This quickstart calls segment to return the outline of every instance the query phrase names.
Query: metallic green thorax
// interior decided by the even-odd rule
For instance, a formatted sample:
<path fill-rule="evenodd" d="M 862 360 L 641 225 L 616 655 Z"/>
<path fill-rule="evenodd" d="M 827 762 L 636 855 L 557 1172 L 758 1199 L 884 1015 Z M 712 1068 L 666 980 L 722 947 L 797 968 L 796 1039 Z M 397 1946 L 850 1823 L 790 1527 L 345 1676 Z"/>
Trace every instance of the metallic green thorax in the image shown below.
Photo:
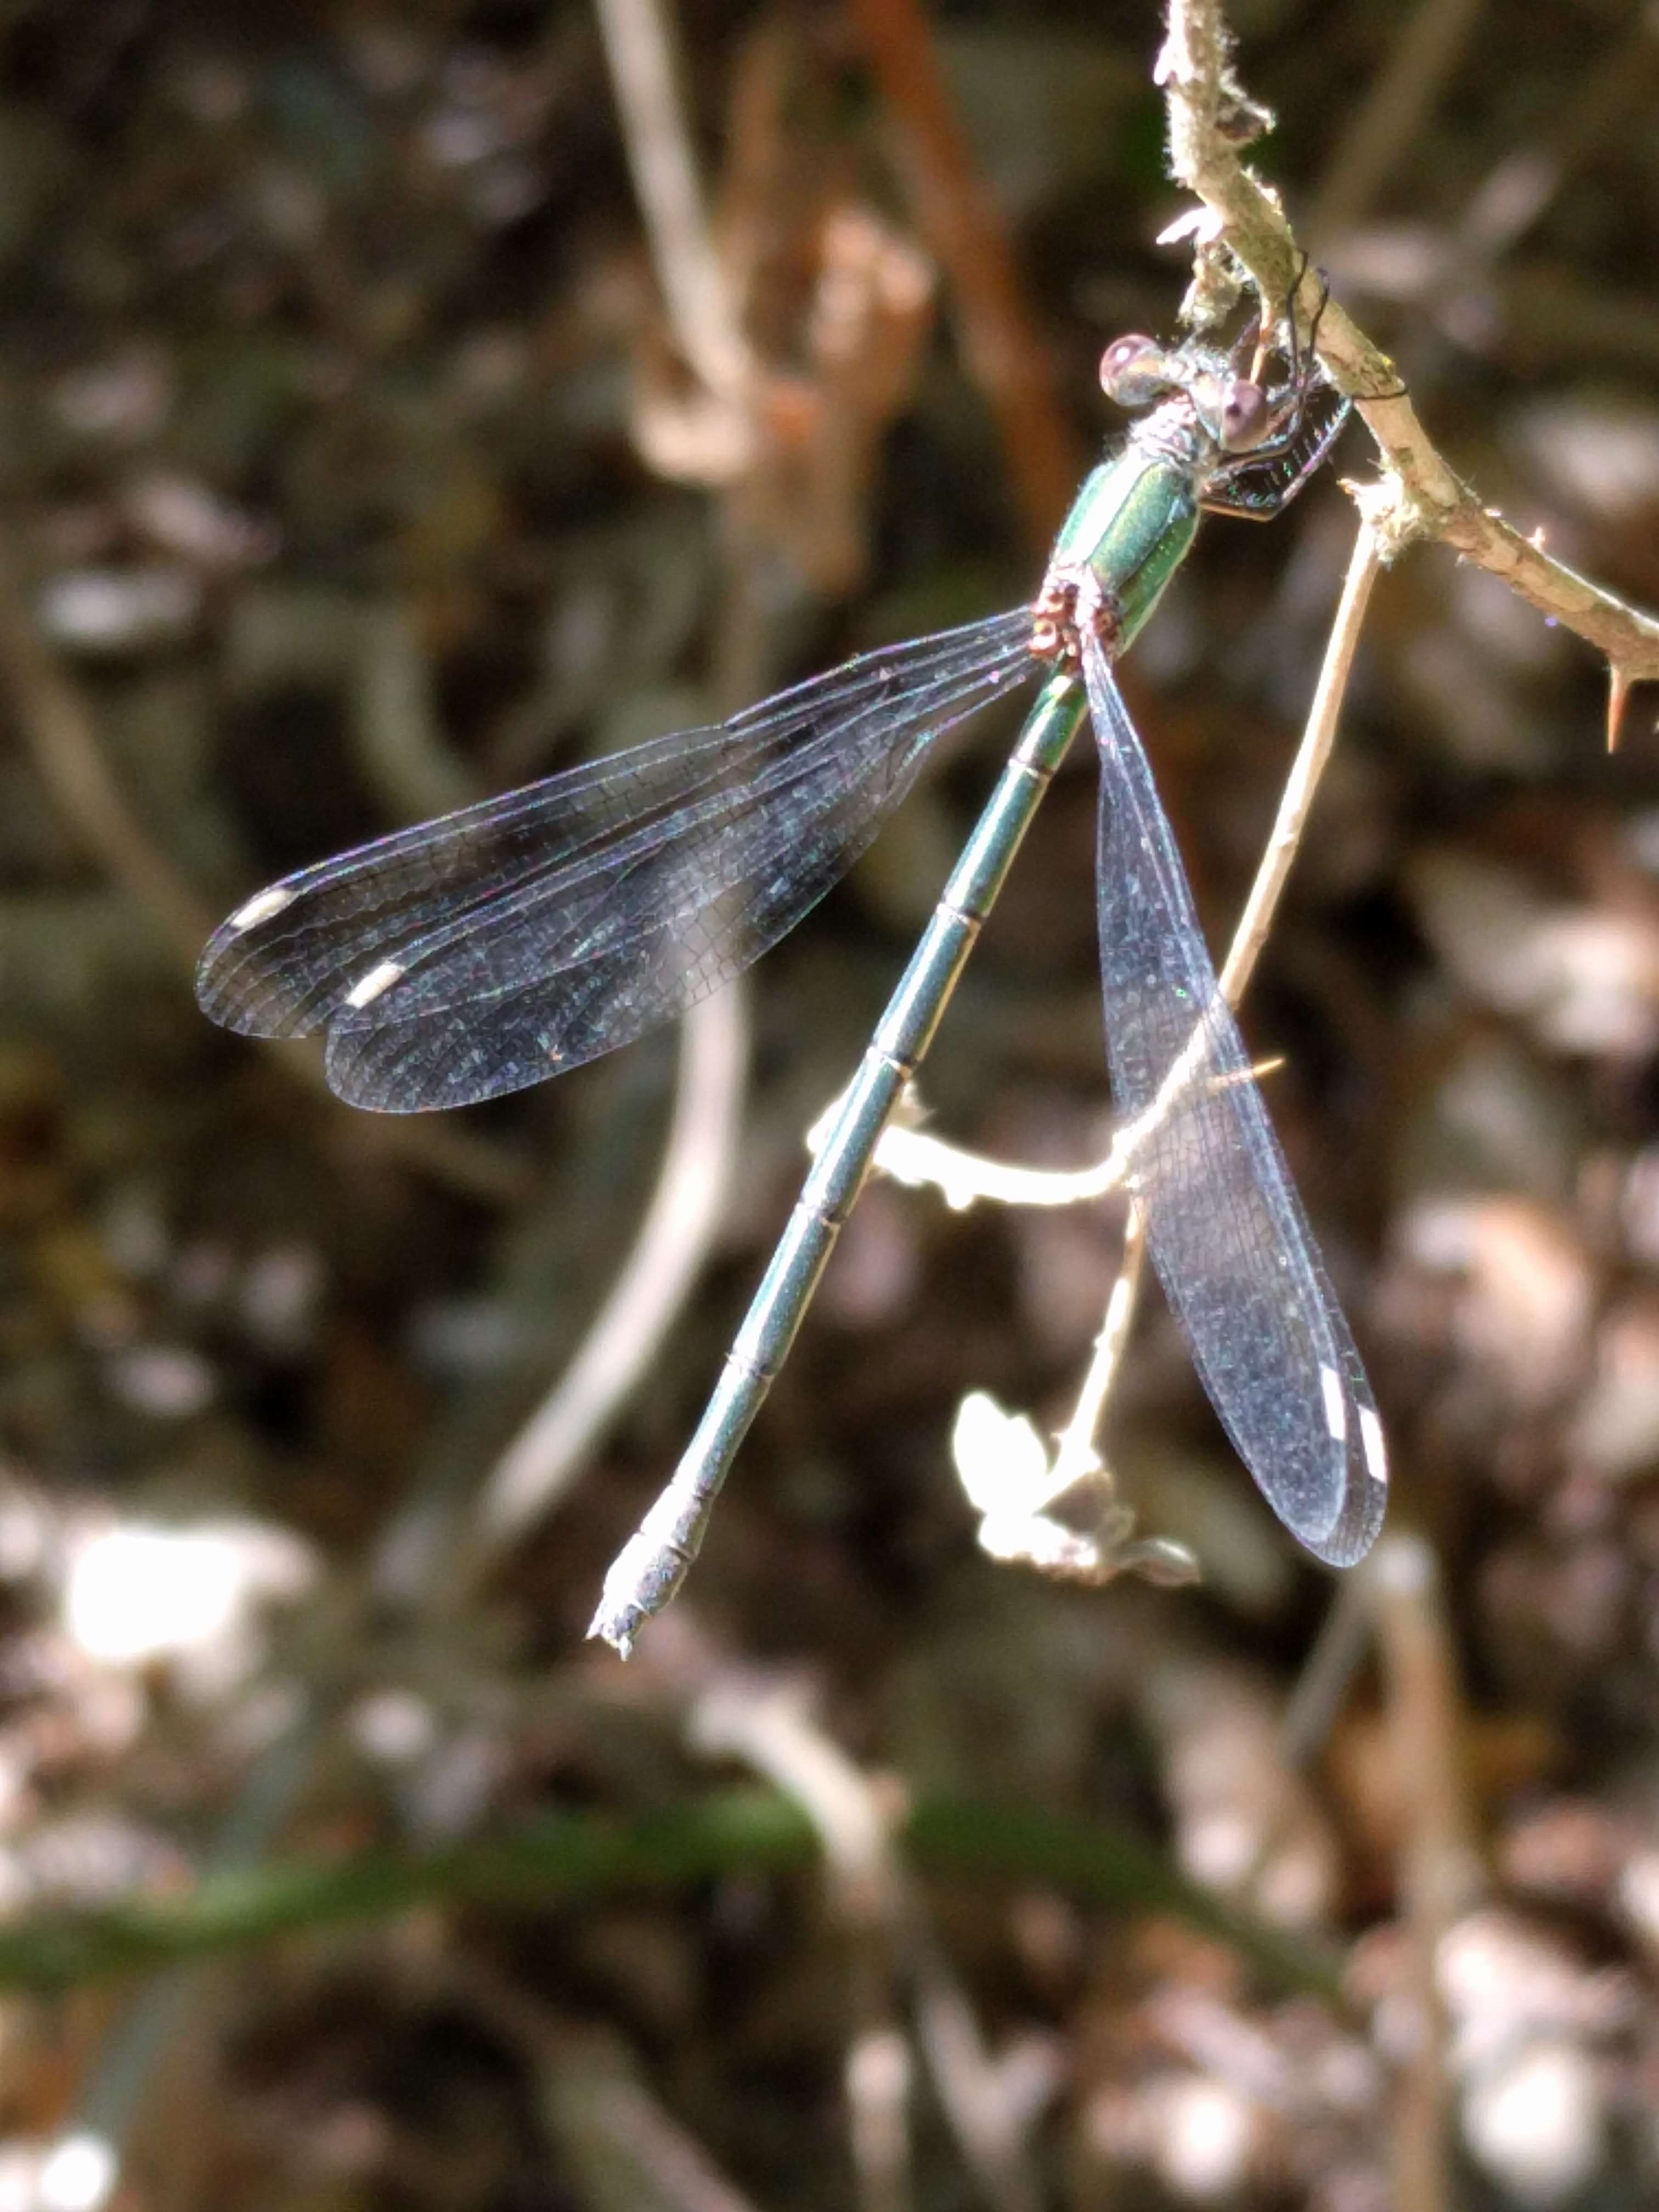
<path fill-rule="evenodd" d="M 1114 653 L 1125 649 L 1149 616 L 1173 573 L 1191 547 L 1200 517 L 1194 470 L 1164 456 L 1149 456 L 1133 441 L 1115 459 L 1095 469 L 1085 482 L 1055 542 L 1050 571 L 1087 568 L 1104 589 L 1120 614 Z"/>

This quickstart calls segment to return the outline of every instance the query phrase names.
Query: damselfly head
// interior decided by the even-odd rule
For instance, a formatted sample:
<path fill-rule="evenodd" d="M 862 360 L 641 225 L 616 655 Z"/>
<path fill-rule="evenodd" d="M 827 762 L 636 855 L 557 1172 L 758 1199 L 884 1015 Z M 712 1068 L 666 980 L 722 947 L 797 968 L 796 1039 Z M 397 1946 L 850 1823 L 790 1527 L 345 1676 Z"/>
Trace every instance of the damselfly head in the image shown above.
<path fill-rule="evenodd" d="M 1221 394 L 1217 425 L 1218 444 L 1230 454 L 1250 452 L 1265 440 L 1272 425 L 1273 411 L 1267 393 L 1260 383 L 1237 377 L 1226 384 Z"/>
<path fill-rule="evenodd" d="M 1108 398 L 1126 409 L 1138 409 L 1166 397 L 1181 387 L 1182 377 L 1170 354 L 1148 336 L 1130 333 L 1116 339 L 1103 352 L 1099 367 L 1100 384 Z"/>

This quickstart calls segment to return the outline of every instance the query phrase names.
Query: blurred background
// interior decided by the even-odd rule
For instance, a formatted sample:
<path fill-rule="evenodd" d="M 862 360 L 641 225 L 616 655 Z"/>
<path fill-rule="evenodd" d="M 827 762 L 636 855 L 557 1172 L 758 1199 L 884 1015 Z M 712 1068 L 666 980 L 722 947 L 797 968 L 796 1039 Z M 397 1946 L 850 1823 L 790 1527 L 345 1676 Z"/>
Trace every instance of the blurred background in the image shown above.
<path fill-rule="evenodd" d="M 1643 690 L 1610 758 L 1597 657 L 1480 572 L 1419 547 L 1377 586 L 1327 781 L 1245 1013 L 1278 1126 L 1377 1388 L 1397 1489 L 1376 1565 L 1339 1583 L 1297 1553 L 1225 1447 L 1161 1302 L 1149 1293 L 1102 1443 L 1140 1529 L 1191 1547 L 1202 1583 L 1077 1589 L 984 1559 L 951 1458 L 956 1407 L 978 1389 L 1050 1432 L 1066 1419 L 1121 1250 L 1120 1206 L 1021 1212 L 872 1183 L 744 1453 L 688 1591 L 625 1667 L 584 1636 L 606 1562 L 674 1464 L 799 1181 L 805 1127 L 843 1083 L 992 779 L 1012 722 L 988 716 L 802 930 L 696 1024 L 483 1110 L 384 1121 L 331 1101 L 313 1055 L 215 1031 L 190 989 L 206 932 L 271 877 L 387 828 L 746 702 L 854 652 L 1021 603 L 1077 479 L 1120 431 L 1094 380 L 1112 336 L 1175 331 L 1189 249 L 1155 243 L 1184 205 L 1165 178 L 1151 0 L 811 0 L 298 6 L 13 3 L 0 16 L 0 2206 L 544 2208 L 1639 2207 L 1659 2197 L 1659 757 Z M 1348 309 L 1395 356 L 1439 449 L 1488 503 L 1632 601 L 1659 601 L 1659 29 L 1631 0 L 1247 0 L 1232 11 L 1244 84 L 1279 119 L 1254 154 Z M 1282 524 L 1210 523 L 1124 673 L 1214 944 L 1244 897 L 1310 694 L 1354 527 L 1337 478 L 1371 466 L 1359 427 Z M 936 1043 L 922 1088 L 936 1132 L 1011 1161 L 1081 1167 L 1109 1138 L 1091 894 L 1095 779 L 1084 746 L 1048 799 Z"/>

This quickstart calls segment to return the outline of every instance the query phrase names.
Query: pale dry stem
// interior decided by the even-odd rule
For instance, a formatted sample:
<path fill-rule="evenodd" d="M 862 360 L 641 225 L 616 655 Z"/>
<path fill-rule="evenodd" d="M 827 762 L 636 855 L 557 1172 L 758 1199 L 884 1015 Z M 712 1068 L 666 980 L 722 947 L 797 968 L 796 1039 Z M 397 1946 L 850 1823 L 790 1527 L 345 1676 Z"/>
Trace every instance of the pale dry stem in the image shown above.
<path fill-rule="evenodd" d="M 1334 744 L 1341 707 L 1370 593 L 1383 558 L 1379 533 L 1361 521 L 1309 717 L 1285 785 L 1276 818 L 1218 981 L 1228 1005 L 1237 1007 L 1265 945 Z M 960 1150 L 912 1127 L 884 1131 L 874 1158 L 878 1168 L 906 1182 L 933 1182 L 957 1208 L 980 1199 L 1026 1205 L 1070 1204 L 1133 1184 L 1134 1150 L 1168 1114 L 1188 1083 L 1206 1032 L 1200 1023 L 1149 1109 L 1121 1129 L 1107 1157 L 1095 1167 L 1068 1175 L 1013 1167 Z M 1144 1225 L 1138 1207 L 1131 1212 L 1122 1259 L 1075 1412 L 1061 1435 L 1053 1468 L 1055 1493 L 1082 1478 L 1110 1484 L 1093 1443 L 1127 1344 L 1145 1257 Z"/>
<path fill-rule="evenodd" d="M 1437 538 L 1503 580 L 1547 617 L 1580 635 L 1606 656 L 1611 673 L 1610 713 L 1619 708 L 1631 684 L 1659 678 L 1659 621 L 1550 556 L 1482 501 L 1443 459 L 1425 432 L 1390 362 L 1333 299 L 1304 255 L 1278 203 L 1246 167 L 1219 122 L 1237 94 L 1231 76 L 1230 42 L 1217 0 L 1170 0 L 1168 35 L 1156 72 L 1166 94 L 1171 173 L 1209 208 L 1220 240 L 1237 257 L 1264 298 L 1288 299 L 1296 283 L 1295 310 L 1305 325 L 1318 313 L 1317 350 L 1334 382 L 1353 398 L 1386 464 L 1382 489 L 1373 495 L 1366 513 L 1390 559 L 1416 538 Z"/>

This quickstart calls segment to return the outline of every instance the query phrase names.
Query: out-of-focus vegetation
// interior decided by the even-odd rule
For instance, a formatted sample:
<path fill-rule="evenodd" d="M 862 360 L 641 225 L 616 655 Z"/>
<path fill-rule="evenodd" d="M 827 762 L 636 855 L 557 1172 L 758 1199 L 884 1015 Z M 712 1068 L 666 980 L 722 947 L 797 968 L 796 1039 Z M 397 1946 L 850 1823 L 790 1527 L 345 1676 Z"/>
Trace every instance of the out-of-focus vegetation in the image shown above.
<path fill-rule="evenodd" d="M 583 1639 L 605 1564 L 671 1468 L 794 1192 L 804 1129 L 843 1080 L 971 818 L 1006 728 L 986 728 L 756 975 L 750 1089 L 713 1249 L 672 1327 L 550 1510 L 486 1551 L 473 1504 L 623 1265 L 661 1164 L 677 1044 L 667 1036 L 490 1109 L 443 1122 L 355 1116 L 303 1059 L 212 1030 L 196 1012 L 190 963 L 207 928 L 279 872 L 613 744 L 714 718 L 847 652 L 1020 603 L 1057 455 L 1081 466 L 1115 432 L 1093 383 L 1103 344 L 1133 329 L 1170 333 L 1188 249 L 1153 243 L 1182 204 L 1164 179 L 1151 5 L 941 5 L 931 26 L 966 136 L 966 175 L 1007 226 L 1036 349 L 1024 415 L 999 410 L 950 268 L 952 214 L 919 185 L 915 119 L 841 8 L 685 0 L 685 93 L 725 280 L 763 377 L 740 419 L 708 404 L 665 317 L 588 10 L 551 1 L 402 7 L 16 6 L 0 21 L 0 2207 L 1450 2204 L 1626 2208 L 1659 2194 L 1659 751 L 1638 691 L 1620 751 L 1602 746 L 1602 672 L 1490 576 L 1415 550 L 1378 588 L 1340 744 L 1248 1010 L 1252 1044 L 1283 1055 L 1270 1102 L 1367 1358 L 1392 1443 L 1398 1495 L 1376 1572 L 1342 1594 L 1273 1525 L 1208 1415 L 1177 1336 L 1155 1297 L 1143 1315 L 1103 1441 L 1144 1530 L 1169 1534 L 1204 1568 L 1198 1589 L 1079 1590 L 996 1566 L 954 1480 L 950 1429 L 971 1390 L 1057 1425 L 1093 1339 L 1121 1239 L 1121 1211 L 950 1213 L 929 1196 L 875 1183 L 848 1229 L 685 1594 L 628 1668 Z M 1344 304 L 1388 346 L 1444 455 L 1520 527 L 1630 599 L 1659 601 L 1659 34 L 1623 0 L 1433 11 L 1452 37 L 1413 78 L 1424 22 L 1361 0 L 1254 0 L 1237 13 L 1243 80 L 1279 120 L 1256 155 Z M 1125 673 L 1213 939 L 1248 887 L 1317 665 L 1352 533 L 1358 429 L 1281 525 L 1215 522 Z M 928 1063 L 935 1125 L 968 1145 L 1045 1165 L 1081 1165 L 1109 1133 L 1093 937 L 1093 778 L 1081 750 L 1041 814 Z"/>

